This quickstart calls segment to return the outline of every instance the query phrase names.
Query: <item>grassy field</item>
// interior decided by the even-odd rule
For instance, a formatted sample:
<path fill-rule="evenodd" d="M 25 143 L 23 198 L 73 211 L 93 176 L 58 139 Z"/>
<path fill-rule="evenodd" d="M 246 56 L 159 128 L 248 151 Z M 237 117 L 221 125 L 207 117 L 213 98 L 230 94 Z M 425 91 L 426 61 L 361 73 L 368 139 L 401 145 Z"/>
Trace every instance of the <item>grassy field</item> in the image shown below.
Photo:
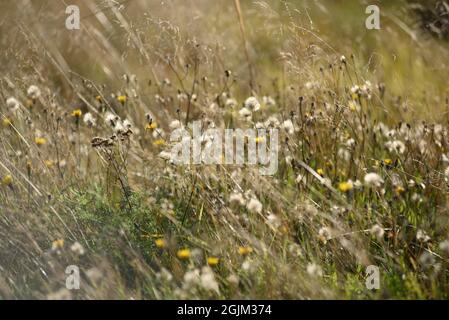
<path fill-rule="evenodd" d="M 81 30 L 66 30 L 66 3 L 62 1 L 1 1 L 0 13 L 0 299 L 449 299 L 449 214 L 448 210 L 449 154 L 448 125 L 449 119 L 448 40 L 430 34 L 410 6 L 412 1 L 300 0 L 283 1 L 177 0 L 72 1 L 81 9 Z M 209 165 L 176 165 L 166 159 L 172 130 L 183 126 L 189 130 L 191 121 L 200 121 L 205 128 L 279 128 L 279 165 L 275 176 L 261 176 L 257 166 Z M 381 8 L 381 30 L 365 29 L 365 7 L 375 3 Z M 79 291 L 66 288 L 67 266 L 78 266 L 81 276 Z M 381 285 L 377 291 L 366 288 L 367 266 L 379 267 Z M 258 109 L 247 105 L 249 96 L 261 103 Z"/>

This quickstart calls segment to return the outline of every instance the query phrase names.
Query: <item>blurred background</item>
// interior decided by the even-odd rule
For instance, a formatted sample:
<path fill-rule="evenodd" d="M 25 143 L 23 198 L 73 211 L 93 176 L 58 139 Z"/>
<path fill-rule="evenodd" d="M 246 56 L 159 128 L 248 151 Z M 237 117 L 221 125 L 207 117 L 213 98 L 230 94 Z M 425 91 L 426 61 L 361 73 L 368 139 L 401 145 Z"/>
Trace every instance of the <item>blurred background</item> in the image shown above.
<path fill-rule="evenodd" d="M 242 42 L 229 40 L 241 35 L 233 0 L 179 0 L 150 1 L 142 0 L 104 1 L 48 1 L 22 0 L 17 1 L 2 1 L 0 5 L 1 63 L 2 77 L 11 77 L 21 71 L 28 77 L 38 78 L 44 73 L 55 72 L 55 84 L 65 96 L 71 94 L 64 78 L 77 75 L 114 87 L 122 85 L 117 81 L 124 74 L 136 74 L 142 82 L 154 81 L 155 74 L 160 80 L 171 76 L 164 59 L 176 57 L 179 64 L 188 63 L 188 54 L 181 56 L 176 53 L 191 51 L 194 43 L 204 46 L 204 69 L 200 72 L 205 75 L 226 69 L 233 70 L 237 77 L 242 80 L 249 77 Z M 375 1 L 339 0 L 245 1 L 241 2 L 250 56 L 262 91 L 275 79 L 284 76 L 280 74 L 289 59 L 287 74 L 301 82 L 311 81 L 312 73 L 306 70 L 325 66 L 328 61 L 322 61 L 323 53 L 332 59 L 343 55 L 350 57 L 353 53 L 364 68 L 386 83 L 390 91 L 404 98 L 418 96 L 439 112 L 444 112 L 446 102 L 436 99 L 447 95 L 448 53 L 447 8 L 445 1 Z M 366 30 L 365 25 L 365 9 L 368 4 L 377 4 L 381 11 L 381 30 Z M 81 30 L 66 30 L 65 25 L 65 8 L 70 4 L 79 5 L 81 14 Z M 418 111 L 430 117 L 435 115 L 433 108 L 430 113 L 425 110 Z M 38 59 L 45 59 L 44 64 L 33 64 Z M 41 65 L 41 69 L 32 69 Z M 41 55 L 42 50 L 48 54 Z"/>

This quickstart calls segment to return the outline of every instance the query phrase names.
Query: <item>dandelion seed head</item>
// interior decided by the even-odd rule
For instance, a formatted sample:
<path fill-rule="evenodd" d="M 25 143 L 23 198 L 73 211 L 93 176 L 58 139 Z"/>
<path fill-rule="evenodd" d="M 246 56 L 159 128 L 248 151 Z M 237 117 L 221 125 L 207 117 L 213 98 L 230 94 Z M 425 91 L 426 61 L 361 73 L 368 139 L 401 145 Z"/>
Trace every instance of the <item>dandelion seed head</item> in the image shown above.
<path fill-rule="evenodd" d="M 83 118 L 83 122 L 88 126 L 90 127 L 94 127 L 96 124 L 96 120 L 91 113 L 89 113 L 89 112 L 85 114 Z"/>
<path fill-rule="evenodd" d="M 248 212 L 249 211 L 253 213 L 261 213 L 263 207 L 261 202 L 257 199 L 253 197 L 253 198 L 250 199 L 247 205 Z"/>
<path fill-rule="evenodd" d="M 14 112 L 19 109 L 20 105 L 19 101 L 16 98 L 12 97 L 11 97 L 6 100 L 6 103 L 7 107 L 10 111 Z"/>
<path fill-rule="evenodd" d="M 282 125 L 282 128 L 290 135 L 294 134 L 295 130 L 293 123 L 290 119 L 286 120 L 285 120 Z"/>
<path fill-rule="evenodd" d="M 41 96 L 41 92 L 39 88 L 35 85 L 31 85 L 27 90 L 27 94 L 28 98 L 33 99 L 33 100 L 37 99 Z"/>
<path fill-rule="evenodd" d="M 332 237 L 331 230 L 327 227 L 322 227 L 323 228 L 320 228 L 318 233 L 320 240 L 324 243 L 328 243 L 326 242 L 332 239 Z"/>
<path fill-rule="evenodd" d="M 430 241 L 431 239 L 424 230 L 420 229 L 418 229 L 416 235 L 416 239 L 421 242 L 425 243 Z"/>
<path fill-rule="evenodd" d="M 232 98 L 228 98 L 228 100 L 227 98 L 225 102 L 225 106 L 226 108 L 230 108 L 232 109 L 236 107 L 237 107 L 238 104 L 236 100 Z"/>
<path fill-rule="evenodd" d="M 239 192 L 233 192 L 230 196 L 229 200 L 230 204 L 236 204 L 240 206 L 244 206 L 245 204 L 245 200 L 243 194 Z"/>
<path fill-rule="evenodd" d="M 381 187 L 384 182 L 384 180 L 376 173 L 372 172 L 365 175 L 364 180 L 365 184 L 370 187 L 374 187 L 378 188 Z"/>
<path fill-rule="evenodd" d="M 323 276 L 323 272 L 321 267 L 318 265 L 314 263 L 309 263 L 307 266 L 307 272 L 310 276 L 315 277 L 321 278 Z"/>
<path fill-rule="evenodd" d="M 251 112 L 255 112 L 259 110 L 261 106 L 259 102 L 256 97 L 255 99 L 253 96 L 246 99 L 244 104 L 245 108 L 251 111 Z"/>
<path fill-rule="evenodd" d="M 381 239 L 383 238 L 384 234 L 384 228 L 377 224 L 376 224 L 370 229 L 370 233 L 376 237 L 376 238 Z"/>
<path fill-rule="evenodd" d="M 71 251 L 79 255 L 84 255 L 85 251 L 83 246 L 78 242 L 76 242 L 72 244 L 70 248 Z"/>

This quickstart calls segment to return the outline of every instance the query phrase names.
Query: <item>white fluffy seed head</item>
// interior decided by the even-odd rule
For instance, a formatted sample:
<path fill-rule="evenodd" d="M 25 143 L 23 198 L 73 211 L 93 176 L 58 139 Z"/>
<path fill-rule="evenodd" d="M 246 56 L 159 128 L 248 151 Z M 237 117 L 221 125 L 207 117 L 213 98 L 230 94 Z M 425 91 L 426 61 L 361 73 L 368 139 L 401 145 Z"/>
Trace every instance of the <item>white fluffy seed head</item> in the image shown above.
<path fill-rule="evenodd" d="M 246 108 L 253 112 L 258 111 L 260 108 L 260 104 L 256 97 L 250 97 L 246 99 L 245 104 L 245 108 Z"/>
<path fill-rule="evenodd" d="M 41 93 L 40 89 L 35 85 L 32 85 L 28 88 L 27 93 L 28 98 L 33 99 L 38 99 L 40 97 Z"/>
<path fill-rule="evenodd" d="M 369 173 L 365 175 L 364 180 L 365 184 L 370 187 L 381 187 L 381 186 L 384 182 L 384 180 L 376 173 Z"/>

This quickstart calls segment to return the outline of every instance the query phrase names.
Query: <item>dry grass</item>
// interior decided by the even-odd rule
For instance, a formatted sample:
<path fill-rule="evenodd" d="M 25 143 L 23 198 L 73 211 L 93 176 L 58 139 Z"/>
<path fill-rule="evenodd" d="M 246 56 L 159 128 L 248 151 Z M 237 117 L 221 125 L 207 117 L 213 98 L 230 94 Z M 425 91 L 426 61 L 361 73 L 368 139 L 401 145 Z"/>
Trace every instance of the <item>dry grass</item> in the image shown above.
<path fill-rule="evenodd" d="M 425 36 L 403 2 L 382 5 L 382 31 L 364 30 L 364 1 L 342 6 L 342 1 L 244 1 L 237 13 L 233 1 L 127 1 L 117 6 L 112 1 L 77 1 L 81 9 L 81 31 L 65 30 L 64 2 L 44 1 L 3 2 L 0 6 L 1 57 L 0 104 L 0 297 L 8 299 L 33 298 L 113 299 L 222 298 L 304 299 L 325 298 L 448 298 L 448 178 L 448 43 Z M 205 127 L 230 128 L 276 127 L 280 129 L 279 171 L 273 176 L 261 176 L 257 167 L 209 166 L 175 166 L 158 156 L 167 149 L 170 127 L 200 119 Z M 381 268 L 381 290 L 369 291 L 365 286 L 365 270 L 369 264 Z M 82 276 L 80 290 L 65 290 L 66 266 L 78 265 Z M 256 96 L 263 106 L 248 119 L 239 115 L 247 97 Z"/>

